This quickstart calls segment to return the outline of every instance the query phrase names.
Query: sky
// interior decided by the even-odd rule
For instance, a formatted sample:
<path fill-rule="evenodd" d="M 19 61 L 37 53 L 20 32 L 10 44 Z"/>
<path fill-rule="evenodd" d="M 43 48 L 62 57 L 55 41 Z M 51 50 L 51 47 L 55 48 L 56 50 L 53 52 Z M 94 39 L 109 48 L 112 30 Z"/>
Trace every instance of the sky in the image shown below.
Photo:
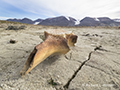
<path fill-rule="evenodd" d="M 44 19 L 53 17 L 62 16 L 67 16 L 72 17 L 78 19 L 83 19 L 85 17 L 110 17 L 112 19 L 120 18 L 120 0 L 0 0 L 0 20 L 4 20 L 10 18 L 14 18 L 21 19 L 27 17 L 25 18 L 29 18 L 33 20 L 40 18 L 40 19 Z"/>

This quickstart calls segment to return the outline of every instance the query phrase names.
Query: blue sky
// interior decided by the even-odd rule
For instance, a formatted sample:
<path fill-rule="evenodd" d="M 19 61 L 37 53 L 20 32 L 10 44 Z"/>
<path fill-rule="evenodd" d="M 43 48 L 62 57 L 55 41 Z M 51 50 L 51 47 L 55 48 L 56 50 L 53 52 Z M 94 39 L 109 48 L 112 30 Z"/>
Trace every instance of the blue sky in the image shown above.
<path fill-rule="evenodd" d="M 87 16 L 92 17 L 109 17 L 113 19 L 114 18 L 120 18 L 120 0 L 0 0 L 0 19 L 17 18 L 21 19 L 22 18 L 26 17 L 34 20 L 38 18 L 44 19 L 46 18 L 59 16 L 63 15 L 65 16 L 69 16 L 77 19 L 81 19 Z"/>

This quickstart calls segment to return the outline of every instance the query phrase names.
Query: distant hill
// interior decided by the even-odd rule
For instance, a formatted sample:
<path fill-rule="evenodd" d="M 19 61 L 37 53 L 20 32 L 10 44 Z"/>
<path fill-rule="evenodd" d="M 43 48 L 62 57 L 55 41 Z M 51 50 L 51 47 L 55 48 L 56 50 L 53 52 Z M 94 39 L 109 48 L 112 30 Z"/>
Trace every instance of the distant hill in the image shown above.
<path fill-rule="evenodd" d="M 34 23 L 32 24 L 36 25 L 40 23 L 40 21 L 41 23 L 43 19 L 38 19 L 32 22 Z"/>
<path fill-rule="evenodd" d="M 93 18 L 89 17 L 85 17 L 85 18 L 81 20 L 79 25 L 77 26 L 120 26 L 120 22 L 118 22 L 118 21 L 113 19 L 113 20 L 107 17 Z"/>
<path fill-rule="evenodd" d="M 37 24 L 41 22 L 42 20 L 43 19 L 38 19 L 34 21 L 30 20 L 32 19 L 25 18 L 21 19 L 15 19 L 17 18 L 13 19 L 7 19 L 7 21 L 17 22 L 30 24 L 36 24 L 37 22 Z"/>
<path fill-rule="evenodd" d="M 61 16 L 57 17 L 56 17 L 44 19 L 38 19 L 33 21 L 33 20 L 27 18 L 19 19 L 7 19 L 7 21 L 11 21 L 16 22 L 24 23 L 37 25 L 41 25 L 54 26 L 120 26 L 120 19 L 111 19 L 108 17 L 100 17 L 98 18 L 86 17 L 81 20 L 77 20 L 71 17 Z"/>
<path fill-rule="evenodd" d="M 75 19 L 71 17 L 59 16 L 61 17 L 50 18 L 46 19 L 39 23 L 39 25 L 44 25 L 57 26 L 75 26 L 76 19 Z"/>
<path fill-rule="evenodd" d="M 24 19 L 7 19 L 7 21 L 19 22 L 22 23 L 33 24 L 33 21 L 32 20 L 27 18 L 22 18 Z"/>

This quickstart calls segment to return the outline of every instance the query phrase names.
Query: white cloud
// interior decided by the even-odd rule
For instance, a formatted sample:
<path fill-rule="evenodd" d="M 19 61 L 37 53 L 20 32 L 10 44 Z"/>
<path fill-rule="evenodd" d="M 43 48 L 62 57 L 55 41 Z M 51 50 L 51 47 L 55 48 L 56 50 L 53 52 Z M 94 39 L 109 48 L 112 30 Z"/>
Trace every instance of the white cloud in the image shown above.
<path fill-rule="evenodd" d="M 86 16 L 98 17 L 103 16 L 111 16 L 112 13 L 116 13 L 115 12 L 120 10 L 120 0 L 63 0 L 65 1 L 57 0 L 43 0 L 42 3 L 43 5 L 52 10 L 57 12 L 58 13 L 65 15 L 74 16 L 72 17 L 80 18 L 80 17 L 82 18 Z"/>
<path fill-rule="evenodd" d="M 80 19 L 86 16 L 95 17 L 108 16 L 112 18 L 116 17 L 116 18 L 118 17 L 117 12 L 119 12 L 120 10 L 120 0 L 62 0 L 64 1 L 58 0 L 16 0 L 18 1 L 14 0 L 3 0 L 6 2 L 16 7 L 24 10 L 25 11 L 26 11 L 34 13 L 41 15 L 41 14 L 49 17 L 51 16 L 55 16 L 56 13 L 60 15 L 70 16 Z M 119 17 L 120 19 L 120 16 Z"/>

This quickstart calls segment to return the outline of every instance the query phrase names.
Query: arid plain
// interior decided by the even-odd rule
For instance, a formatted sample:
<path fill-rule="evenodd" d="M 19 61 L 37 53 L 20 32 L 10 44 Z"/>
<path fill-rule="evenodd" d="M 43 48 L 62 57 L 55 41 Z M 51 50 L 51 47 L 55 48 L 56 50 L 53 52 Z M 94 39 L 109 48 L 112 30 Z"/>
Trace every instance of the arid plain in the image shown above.
<path fill-rule="evenodd" d="M 115 28 L 105 27 L 56 27 L 48 26 L 32 25 L 15 23 L 1 22 L 0 25 L 0 90 L 120 90 L 120 29 L 119 27 Z M 71 31 L 78 36 L 78 39 L 75 47 L 72 47 L 70 51 L 65 55 L 57 56 L 53 56 L 49 57 L 32 70 L 31 72 L 26 75 L 22 77 L 20 75 L 20 71 L 23 67 L 27 59 L 31 52 L 37 44 L 38 44 L 43 41 L 42 40 L 39 35 L 43 35 L 43 32 L 48 30 L 50 29 L 63 30 L 67 31 Z M 19 30 L 7 30 L 5 29 L 9 26 L 18 26 L 16 27 L 24 26 L 24 28 Z M 10 42 L 13 41 L 15 42 Z"/>

